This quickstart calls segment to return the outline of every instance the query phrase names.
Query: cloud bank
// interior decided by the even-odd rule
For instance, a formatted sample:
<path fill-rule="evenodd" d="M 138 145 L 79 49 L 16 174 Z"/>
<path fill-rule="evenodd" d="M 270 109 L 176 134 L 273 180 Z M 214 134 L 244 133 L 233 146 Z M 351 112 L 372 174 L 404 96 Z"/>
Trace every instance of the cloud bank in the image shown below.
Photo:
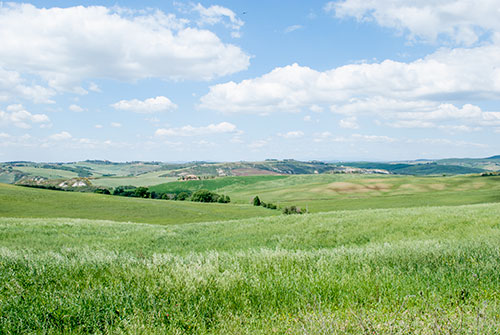
<path fill-rule="evenodd" d="M 223 43 L 216 34 L 207 30 L 190 27 L 187 20 L 180 19 L 172 14 L 167 14 L 159 10 L 140 12 L 118 8 L 112 9 L 100 6 L 57 8 L 38 8 L 29 4 L 0 3 L 0 39 L 2 43 L 0 50 L 0 86 L 3 78 L 15 76 L 9 80 L 16 82 L 15 73 L 8 76 L 1 71 L 12 71 L 40 76 L 52 89 L 86 93 L 85 89 L 80 86 L 81 81 L 90 78 L 102 78 L 126 81 L 134 81 L 146 78 L 158 78 L 168 80 L 207 80 L 241 71 L 248 67 L 250 57 L 237 46 Z M 49 94 L 43 91 L 38 94 L 46 99 Z"/>

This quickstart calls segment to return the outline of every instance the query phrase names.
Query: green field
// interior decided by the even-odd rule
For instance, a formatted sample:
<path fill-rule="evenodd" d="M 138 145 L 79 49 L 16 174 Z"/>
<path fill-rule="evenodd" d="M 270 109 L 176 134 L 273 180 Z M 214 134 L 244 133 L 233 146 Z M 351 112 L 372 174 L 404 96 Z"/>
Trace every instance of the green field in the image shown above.
<path fill-rule="evenodd" d="M 90 180 L 92 185 L 113 188 L 120 186 L 130 185 L 138 187 L 141 186 L 147 186 L 176 181 L 178 179 L 175 177 L 162 177 L 167 172 L 163 171 L 155 171 L 146 173 L 136 176 L 129 176 L 107 177 L 100 177 Z"/>
<path fill-rule="evenodd" d="M 151 190 L 171 192 L 204 188 L 230 196 L 237 204 L 206 204 L 190 202 L 130 198 L 89 193 L 53 191 L 0 184 L 0 333 L 5 334 L 325 334 L 498 334 L 500 322 L 500 177 L 461 176 L 449 177 L 427 177 L 321 174 L 315 175 L 232 177 L 161 184 Z M 305 205 L 314 213 L 301 215 L 281 215 L 279 211 L 248 205 L 254 195 L 270 203 Z"/>
<path fill-rule="evenodd" d="M 0 273 L 3 285 L 0 294 L 0 333 L 60 333 L 207 334 L 414 334 L 495 334 L 500 326 L 499 308 L 500 268 L 500 204 L 470 206 L 346 211 L 296 216 L 284 216 L 233 221 L 165 226 L 68 219 L 0 219 Z"/>
<path fill-rule="evenodd" d="M 168 224 L 176 224 L 190 222 L 225 220 L 263 216 L 275 215 L 279 212 L 253 206 L 233 204 L 207 204 L 190 202 L 144 199 L 102 195 L 90 193 L 51 191 L 4 184 L 0 184 L 0 217 L 43 218 L 56 218 L 60 217 L 108 220 L 143 223 Z"/>
<path fill-rule="evenodd" d="M 41 168 L 37 168 L 29 166 L 24 166 L 22 167 L 16 167 L 16 169 L 24 173 L 29 176 L 37 176 L 49 179 L 69 179 L 77 177 L 77 173 L 70 171 L 51 169 Z"/>
<path fill-rule="evenodd" d="M 79 162 L 67 164 L 67 166 L 75 168 L 81 168 L 81 167 L 90 169 L 94 176 L 110 175 L 123 176 L 134 176 L 151 172 L 161 169 L 162 165 L 161 163 L 156 164 L 154 163 L 144 163 L 140 162 L 124 163 L 102 162 L 99 163 L 90 161 L 82 161 L 84 162 Z"/>
<path fill-rule="evenodd" d="M 24 161 L 20 162 L 0 162 L 0 182 L 7 183 L 15 183 L 23 177 L 32 177 L 39 176 L 50 179 L 68 179 L 76 177 L 92 178 L 95 186 L 114 187 L 123 185 L 150 186 L 167 182 L 170 178 L 174 180 L 185 174 L 193 174 L 201 177 L 236 176 L 288 175 L 342 173 L 346 167 L 358 167 L 357 172 L 367 174 L 373 169 L 383 170 L 387 173 L 402 175 L 429 176 L 458 175 L 496 171 L 500 168 L 500 156 L 494 156 L 486 158 L 464 159 L 424 160 L 400 162 L 334 162 L 283 160 L 271 160 L 252 162 L 204 162 L 200 161 L 180 163 L 144 162 L 114 162 L 98 160 L 93 160 L 65 163 L 41 163 Z"/>
<path fill-rule="evenodd" d="M 245 204 L 250 203 L 253 197 L 258 195 L 261 200 L 282 206 L 297 205 L 306 208 L 311 212 L 317 212 L 348 209 L 412 207 L 426 206 L 453 205 L 500 202 L 500 176 L 482 177 L 476 175 L 444 177 L 431 177 L 363 175 L 323 174 L 321 175 L 263 176 L 239 177 L 229 177 L 197 181 L 185 181 L 173 182 L 154 186 L 149 189 L 160 193 L 186 190 L 193 191 L 202 188 L 229 195 L 233 202 Z"/>

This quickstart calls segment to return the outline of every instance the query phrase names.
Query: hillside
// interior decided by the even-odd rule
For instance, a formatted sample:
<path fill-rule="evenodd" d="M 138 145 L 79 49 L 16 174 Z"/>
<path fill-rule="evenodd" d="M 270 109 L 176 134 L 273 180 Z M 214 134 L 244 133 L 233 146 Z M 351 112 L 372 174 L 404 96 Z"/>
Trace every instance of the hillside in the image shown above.
<path fill-rule="evenodd" d="M 318 161 L 275 160 L 271 159 L 259 162 L 229 162 L 225 163 L 211 162 L 166 163 L 156 162 L 128 162 L 122 163 L 106 161 L 91 160 L 79 162 L 62 163 L 6 162 L 0 164 L 0 182 L 9 183 L 22 183 L 23 179 L 40 178 L 61 180 L 75 178 L 88 178 L 94 186 L 115 187 L 122 185 L 147 186 L 159 184 L 174 180 L 187 175 L 194 175 L 200 177 L 270 175 L 325 174 L 377 174 L 424 175 L 448 175 L 469 174 L 500 170 L 500 160 L 496 155 L 488 158 L 478 159 L 466 159 L 420 160 L 399 163 L 381 162 L 338 162 L 329 163 Z"/>
<path fill-rule="evenodd" d="M 0 293 L 0 333 L 61 333 L 84 334 L 90 333 L 155 334 L 326 334 L 338 332 L 345 334 L 433 334 L 437 328 L 441 333 L 464 334 L 496 334 L 500 324 L 498 310 L 500 306 L 499 289 L 500 254 L 498 249 L 500 204 L 404 209 L 367 210 L 251 219 L 234 221 L 163 226 L 73 219 L 24 219 L 0 218 L 0 275 L 4 284 Z"/>
<path fill-rule="evenodd" d="M 257 194 L 261 200 L 284 206 L 297 205 L 307 209 L 312 212 L 317 212 L 348 209 L 408 207 L 423 206 L 456 205 L 492 202 L 500 202 L 500 177 L 496 176 L 486 177 L 472 176 L 432 177 L 368 175 L 330 174 L 320 175 L 262 176 L 234 177 L 226 177 L 207 180 L 179 181 L 162 184 L 150 187 L 150 191 L 165 193 L 180 191 L 195 191 L 203 187 L 221 194 L 228 194 L 235 203 L 248 204 Z"/>
<path fill-rule="evenodd" d="M 448 175 L 471 174 L 484 172 L 486 169 L 481 168 L 451 164 L 439 163 L 435 162 L 410 164 L 398 163 L 384 163 L 362 162 L 345 162 L 347 166 L 357 167 L 367 169 L 380 169 L 388 171 L 393 174 L 410 175 Z"/>
<path fill-rule="evenodd" d="M 29 188 L 4 184 L 0 184 L 0 217 L 45 218 L 73 218 L 128 221 L 140 223 L 171 224 L 237 219 L 261 216 L 275 215 L 279 212 L 248 205 L 220 204 L 206 204 L 187 201 L 172 201 L 121 197 L 87 193 L 56 191 Z"/>

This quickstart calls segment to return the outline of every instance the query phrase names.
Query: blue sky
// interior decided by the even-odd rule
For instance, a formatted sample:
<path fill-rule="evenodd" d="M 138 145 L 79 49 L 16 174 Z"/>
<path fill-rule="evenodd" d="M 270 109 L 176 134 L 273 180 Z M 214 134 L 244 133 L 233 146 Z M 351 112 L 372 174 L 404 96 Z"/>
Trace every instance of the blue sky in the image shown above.
<path fill-rule="evenodd" d="M 454 157 L 483 157 L 500 153 L 500 15 L 496 1 L 449 0 L 435 1 L 344 0 L 336 1 L 272 1 L 174 1 L 66 1 L 2 2 L 0 7 L 0 160 L 71 161 L 88 159 L 178 161 L 204 160 L 227 161 L 293 158 L 303 160 L 395 160 Z"/>

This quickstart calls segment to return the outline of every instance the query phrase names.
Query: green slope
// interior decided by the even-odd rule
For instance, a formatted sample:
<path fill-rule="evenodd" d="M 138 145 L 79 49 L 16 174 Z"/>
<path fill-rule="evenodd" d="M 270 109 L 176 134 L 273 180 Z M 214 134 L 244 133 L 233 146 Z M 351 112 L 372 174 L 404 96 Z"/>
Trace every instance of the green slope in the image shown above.
<path fill-rule="evenodd" d="M 190 222 L 198 222 L 235 219 L 262 216 L 276 215 L 278 212 L 248 205 L 220 204 L 207 204 L 188 202 L 129 198 L 88 193 L 53 191 L 29 188 L 4 184 L 0 184 L 0 217 L 22 217 L 55 218 L 59 217 L 72 218 L 98 219 L 163 224 L 176 224 Z"/>
<path fill-rule="evenodd" d="M 466 206 L 356 211 L 249 219 L 236 221 L 164 226 L 69 219 L 22 219 L 0 218 L 0 312 L 0 333 L 90 334 L 94 333 L 147 334 L 469 334 L 497 334 L 500 326 L 499 307 L 500 273 L 500 204 Z"/>
<path fill-rule="evenodd" d="M 211 179 L 180 181 L 165 183 L 149 187 L 149 191 L 154 191 L 158 193 L 173 193 L 183 191 L 189 191 L 193 192 L 200 189 L 207 189 L 212 191 L 221 189 L 230 186 L 235 186 L 246 189 L 248 188 L 252 189 L 252 185 L 259 183 L 266 183 L 287 178 L 286 176 L 266 175 L 259 176 L 249 176 L 227 177 L 223 177 Z"/>
<path fill-rule="evenodd" d="M 444 175 L 442 174 L 450 175 L 471 174 L 484 172 L 485 170 L 481 168 L 475 167 L 447 164 L 430 163 L 420 164 L 407 164 L 399 163 L 395 164 L 389 163 L 363 162 L 348 162 L 344 165 L 368 169 L 381 169 L 386 170 L 394 174 L 411 175 L 417 175 L 421 176 L 428 175 Z"/>
<path fill-rule="evenodd" d="M 260 199 L 266 202 L 277 203 L 282 206 L 297 205 L 305 207 L 314 212 L 348 209 L 408 207 L 471 204 L 490 202 L 500 202 L 500 177 L 459 176 L 445 177 L 427 177 L 405 176 L 321 174 L 323 175 L 263 176 L 243 177 L 229 177 L 206 180 L 168 183 L 150 187 L 150 191 L 163 192 L 172 192 L 182 190 L 189 190 L 193 191 L 202 188 L 207 188 L 218 193 L 229 195 L 233 202 L 248 204 L 254 196 L 258 195 Z"/>

